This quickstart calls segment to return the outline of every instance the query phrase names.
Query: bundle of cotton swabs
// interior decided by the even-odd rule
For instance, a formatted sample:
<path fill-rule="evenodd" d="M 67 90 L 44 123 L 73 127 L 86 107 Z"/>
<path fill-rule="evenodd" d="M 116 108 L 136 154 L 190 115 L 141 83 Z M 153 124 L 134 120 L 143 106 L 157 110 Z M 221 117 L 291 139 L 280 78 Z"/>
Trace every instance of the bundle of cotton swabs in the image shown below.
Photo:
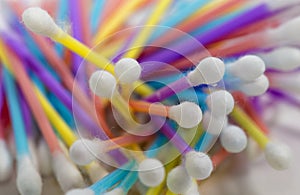
<path fill-rule="evenodd" d="M 0 125 L 0 181 L 4 182 L 13 176 L 15 158 L 16 184 L 21 195 L 42 195 L 43 177 L 54 175 L 63 192 L 69 195 L 102 194 L 181 194 L 199 194 L 199 181 L 210 177 L 221 163 L 233 153 L 238 153 L 257 146 L 271 167 L 277 170 L 288 169 L 291 163 L 291 151 L 285 144 L 271 139 L 272 132 L 263 120 L 264 108 L 268 106 L 266 99 L 286 102 L 294 106 L 300 105 L 299 101 L 291 94 L 300 92 L 297 81 L 299 77 L 300 57 L 299 15 L 300 1 L 263 0 L 257 1 L 231 0 L 192 1 L 158 0 L 106 1 L 102 0 L 20 1 L 1 1 L 0 14 L 0 62 L 1 66 L 0 99 L 1 118 Z M 257 144 L 247 145 L 248 140 L 253 140 Z"/>

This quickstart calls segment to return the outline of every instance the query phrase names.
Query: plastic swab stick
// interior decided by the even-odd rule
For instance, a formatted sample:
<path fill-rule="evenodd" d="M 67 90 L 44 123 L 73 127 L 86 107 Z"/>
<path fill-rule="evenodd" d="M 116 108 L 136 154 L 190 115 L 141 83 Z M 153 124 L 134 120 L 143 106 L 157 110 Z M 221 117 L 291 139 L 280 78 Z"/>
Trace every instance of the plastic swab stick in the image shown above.
<path fill-rule="evenodd" d="M 212 57 L 208 57 L 199 62 L 199 63 L 194 70 L 189 72 L 187 76 L 180 79 L 158 90 L 149 96 L 147 96 L 144 100 L 152 102 L 161 101 L 165 99 L 170 96 L 180 92 L 193 86 L 197 86 L 203 84 L 213 84 L 220 81 L 223 78 L 225 70 L 225 66 L 224 64 L 220 59 Z"/>
<path fill-rule="evenodd" d="M 133 41 L 129 49 L 130 49 L 124 56 L 128 58 L 135 58 L 139 57 L 139 56 L 142 51 L 143 47 L 149 38 L 149 37 L 153 31 L 148 28 L 142 28 L 138 34 Z M 157 24 L 161 19 L 161 18 L 165 13 L 170 5 L 172 1 L 173 0 L 166 0 L 164 1 L 158 1 L 154 8 L 153 12 L 149 14 L 151 15 L 150 16 L 147 20 L 144 25 L 147 26 L 152 26 L 157 25 Z"/>
<path fill-rule="evenodd" d="M 298 48 L 292 47 L 281 47 L 276 49 L 275 49 L 270 52 L 264 53 L 258 53 L 257 55 L 261 57 L 264 61 L 267 67 L 273 69 L 283 71 L 291 71 L 296 69 L 300 67 L 300 51 Z"/>
<path fill-rule="evenodd" d="M 134 110 L 137 111 L 148 113 L 152 115 L 156 115 L 168 117 L 174 120 L 182 127 L 187 128 L 191 128 L 196 126 L 201 122 L 202 116 L 202 112 L 199 106 L 194 103 L 190 102 L 183 102 L 178 105 L 172 106 L 165 106 L 161 104 L 157 103 L 149 103 L 141 101 L 130 101 L 129 103 Z"/>
<path fill-rule="evenodd" d="M 92 63 L 96 65 L 101 69 L 109 71 L 110 73 L 114 73 L 114 67 L 112 63 L 107 59 L 100 55 L 92 51 L 87 47 L 69 35 L 56 25 L 53 20 L 46 11 L 36 7 L 32 7 L 34 8 L 29 8 L 25 10 L 22 16 L 25 26 L 29 29 L 34 32 L 42 35 L 47 36 L 58 42 L 62 44 L 68 48 L 82 57 L 88 60 Z M 139 81 L 134 84 L 140 92 L 144 94 L 150 94 L 150 89 L 145 85 L 140 85 Z"/>
<path fill-rule="evenodd" d="M 281 170 L 287 169 L 290 165 L 291 164 L 292 156 L 290 149 L 285 145 L 280 144 L 272 142 L 262 133 L 256 124 L 252 122 L 252 121 L 240 108 L 236 106 L 231 114 L 231 117 L 247 132 L 249 136 L 255 140 L 262 149 L 264 149 L 265 155 L 266 158 L 268 162 L 274 169 Z"/>
<path fill-rule="evenodd" d="M 243 130 L 237 126 L 231 125 L 229 125 L 223 129 L 220 136 L 220 140 L 222 145 L 225 150 L 231 153 L 238 153 L 242 151 L 246 148 L 247 144 L 247 137 Z"/>
<path fill-rule="evenodd" d="M 3 77 L 4 79 L 6 92 L 8 100 L 10 111 L 11 117 L 13 121 L 13 127 L 15 136 L 15 140 L 17 155 L 17 185 L 19 192 L 23 195 L 37 195 L 41 194 L 42 188 L 42 183 L 41 178 L 30 159 L 29 154 L 29 150 L 26 136 L 25 131 L 24 123 L 22 118 L 19 103 L 17 97 L 17 91 L 12 76 L 5 67 L 3 74 L 4 73 Z M 31 175 L 31 177 L 27 179 L 27 175 Z"/>

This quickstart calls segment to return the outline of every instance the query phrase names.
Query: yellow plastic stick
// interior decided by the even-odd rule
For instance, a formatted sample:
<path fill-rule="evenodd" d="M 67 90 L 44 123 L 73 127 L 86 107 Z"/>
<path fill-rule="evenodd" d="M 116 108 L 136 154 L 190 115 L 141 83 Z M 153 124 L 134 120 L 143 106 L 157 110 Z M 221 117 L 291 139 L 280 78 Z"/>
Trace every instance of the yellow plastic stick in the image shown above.
<path fill-rule="evenodd" d="M 65 122 L 57 112 L 52 106 L 46 98 L 39 90 L 38 88 L 35 88 L 35 91 L 39 100 L 40 101 L 45 112 L 48 118 L 52 124 L 56 129 L 63 140 L 67 145 L 69 148 L 77 139 L 77 138 L 73 131 L 71 129 Z"/>
<path fill-rule="evenodd" d="M 255 140 L 262 149 L 264 149 L 269 141 L 269 139 L 260 129 L 255 123 L 240 107 L 237 106 L 236 105 L 230 115 L 234 120 L 237 123 L 247 132 L 249 136 Z"/>
<path fill-rule="evenodd" d="M 101 69 L 105 70 L 111 73 L 112 74 L 114 74 L 114 66 L 108 59 L 97 53 L 93 51 L 89 48 L 68 34 L 61 29 L 59 33 L 58 33 L 54 36 L 51 37 L 53 40 L 60 43 L 71 50 L 95 65 Z M 140 81 L 135 81 L 134 86 L 138 92 L 142 95 L 146 96 L 151 94 L 152 92 L 151 88 L 146 85 L 145 85 Z"/>
<path fill-rule="evenodd" d="M 105 28 L 100 28 L 98 32 L 96 34 L 93 42 L 96 43 L 100 42 L 101 41 L 107 36 L 114 32 L 132 13 L 144 0 L 129 0 L 121 6 L 119 10 L 117 10 L 113 16 L 110 19 L 108 24 L 102 26 L 105 26 Z"/>
<path fill-rule="evenodd" d="M 131 48 L 125 55 L 125 57 L 132 58 L 136 59 L 140 54 L 142 50 L 144 45 L 148 39 L 152 32 L 153 31 L 146 27 L 149 26 L 156 25 L 160 20 L 162 15 L 164 14 L 172 1 L 173 0 L 162 0 L 164 1 L 159 0 L 158 3 L 150 16 L 145 24 L 146 28 L 142 28 L 137 37 L 134 41 L 131 46 L 132 50 Z"/>

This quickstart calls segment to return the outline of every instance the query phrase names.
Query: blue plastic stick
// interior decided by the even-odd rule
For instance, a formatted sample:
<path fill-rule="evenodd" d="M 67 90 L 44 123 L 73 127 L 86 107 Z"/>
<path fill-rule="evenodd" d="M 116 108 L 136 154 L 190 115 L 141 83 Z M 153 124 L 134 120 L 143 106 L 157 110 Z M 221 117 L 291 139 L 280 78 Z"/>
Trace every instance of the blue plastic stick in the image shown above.
<path fill-rule="evenodd" d="M 122 188 L 126 195 L 128 192 L 134 184 L 138 178 L 138 172 L 136 171 L 131 171 L 126 177 L 119 185 L 118 187 Z"/>
<path fill-rule="evenodd" d="M 100 194 L 110 188 L 121 180 L 129 173 L 131 168 L 135 165 L 135 161 L 130 161 L 123 166 L 117 169 L 111 173 L 95 183 L 89 187 L 92 190 L 97 194 Z"/>
<path fill-rule="evenodd" d="M 218 18 L 204 25 L 197 28 L 191 32 L 189 33 L 193 36 L 197 36 L 203 34 L 208 31 L 213 29 L 231 20 L 241 14 L 245 11 L 244 9 L 240 9 L 240 10 L 229 13 L 228 14 Z"/>
<path fill-rule="evenodd" d="M 102 14 L 104 8 L 105 2 L 104 0 L 97 0 L 93 2 L 93 5 L 91 9 L 90 21 L 90 25 L 91 27 L 92 33 L 95 33 L 98 28 L 99 27 L 101 22 Z"/>
<path fill-rule="evenodd" d="M 57 1 L 59 2 L 59 6 L 57 15 L 56 19 L 59 21 L 65 21 L 67 20 L 68 6 L 68 1 L 66 0 L 59 0 L 61 1 Z M 56 52 L 57 50 L 58 55 L 62 57 L 63 55 L 64 50 L 64 46 L 58 43 L 54 43 L 56 44 L 54 45 Z"/>
<path fill-rule="evenodd" d="M 48 98 L 51 103 L 58 112 L 65 122 L 73 129 L 75 129 L 75 122 L 72 114 L 69 110 L 54 94 L 51 93 L 47 95 Z"/>
<path fill-rule="evenodd" d="M 211 142 L 216 138 L 216 136 L 211 134 L 211 133 L 204 131 L 200 138 L 196 144 L 194 148 L 195 148 L 195 151 L 207 152 L 207 149 L 208 151 L 210 144 L 211 146 Z"/>
<path fill-rule="evenodd" d="M 172 27 L 176 26 L 178 24 L 187 18 L 199 9 L 209 1 L 205 0 L 196 0 L 192 2 L 180 1 L 177 6 L 178 8 L 182 7 L 183 8 L 179 10 L 181 11 L 175 12 L 170 18 L 169 16 L 167 20 L 162 21 L 159 25 L 163 26 Z M 159 28 L 159 29 L 155 31 L 151 37 L 151 41 L 156 39 L 163 34 L 169 29 L 167 28 Z"/>
<path fill-rule="evenodd" d="M 15 82 L 14 81 L 13 77 L 9 71 L 5 68 L 3 68 L 4 88 L 5 88 L 6 96 L 7 97 L 10 116 L 12 123 L 14 135 L 16 147 L 16 151 L 19 158 L 20 157 L 24 155 L 28 155 L 29 153 L 28 145 L 27 140 L 24 123 L 21 113 L 20 104 L 18 100 L 18 94 Z"/>

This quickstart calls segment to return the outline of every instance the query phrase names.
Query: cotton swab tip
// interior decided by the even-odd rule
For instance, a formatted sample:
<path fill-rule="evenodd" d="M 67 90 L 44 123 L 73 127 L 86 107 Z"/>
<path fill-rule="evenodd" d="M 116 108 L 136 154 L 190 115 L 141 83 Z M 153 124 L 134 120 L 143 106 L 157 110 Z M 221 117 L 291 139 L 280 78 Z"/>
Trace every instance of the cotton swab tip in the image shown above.
<path fill-rule="evenodd" d="M 81 166 L 86 165 L 90 163 L 97 158 L 93 155 L 89 148 L 94 148 L 95 146 L 94 142 L 91 140 L 85 139 L 81 139 L 76 141 L 75 141 L 69 149 L 70 157 L 72 160 L 72 161 Z"/>
<path fill-rule="evenodd" d="M 139 63 L 134 59 L 130 58 L 124 58 L 120 60 L 115 64 L 115 69 L 114 69 L 116 77 L 118 78 L 120 82 L 126 84 L 130 84 L 136 81 L 140 78 L 141 72 L 141 67 Z"/>
<path fill-rule="evenodd" d="M 6 181 L 11 175 L 13 167 L 12 157 L 11 156 L 8 149 L 5 141 L 4 140 L 0 140 L 0 154 L 1 158 L 0 163 L 0 182 Z"/>
<path fill-rule="evenodd" d="M 260 76 L 265 72 L 265 64 L 263 60 L 259 57 L 254 55 L 247 55 L 240 58 L 236 61 L 233 63 L 228 65 L 226 68 L 229 73 L 245 81 L 252 81 L 256 79 Z"/>
<path fill-rule="evenodd" d="M 269 82 L 268 78 L 264 75 L 261 75 L 261 76 L 252 82 L 241 83 L 240 90 L 244 93 L 249 96 L 258 96 L 264 94 L 267 90 L 269 86 Z"/>
<path fill-rule="evenodd" d="M 247 144 L 247 137 L 245 133 L 242 129 L 237 126 L 231 125 L 229 125 L 223 129 L 221 133 L 220 138 L 221 143 L 225 150 L 231 153 L 238 153 L 242 151 L 246 148 Z"/>
<path fill-rule="evenodd" d="M 294 44 L 294 42 L 300 42 L 300 38 L 298 32 L 299 32 L 300 20 L 300 16 L 298 16 L 288 21 L 281 25 L 275 30 L 275 34 L 273 36 L 275 35 L 275 40 L 278 39 L 281 41 L 286 41 L 290 42 Z M 272 37 L 272 34 L 269 35 Z"/>
<path fill-rule="evenodd" d="M 224 90 L 220 90 L 218 91 L 212 92 L 206 99 L 206 103 L 209 109 L 213 115 L 217 117 L 227 115 L 231 113 L 233 109 L 234 105 L 234 100 L 232 96 L 228 91 Z"/>
<path fill-rule="evenodd" d="M 202 122 L 203 126 L 204 129 L 208 132 L 213 135 L 217 135 L 218 136 L 222 129 L 227 126 L 228 122 L 228 117 L 226 116 L 220 117 L 216 117 L 209 111 L 208 111 L 204 113 Z"/>
<path fill-rule="evenodd" d="M 94 191 L 88 188 L 84 188 L 86 189 L 73 189 L 67 192 L 66 195 L 95 195 Z"/>
<path fill-rule="evenodd" d="M 193 181 L 191 186 L 190 187 L 183 195 L 199 195 L 198 184 L 194 181 Z"/>
<path fill-rule="evenodd" d="M 51 158 L 51 154 L 47 144 L 44 140 L 40 140 L 38 144 L 37 153 L 39 164 L 40 171 L 43 176 L 47 176 L 51 175 L 52 171 Z"/>
<path fill-rule="evenodd" d="M 210 176 L 213 169 L 213 164 L 209 156 L 204 153 L 200 152 L 192 151 L 188 153 L 187 153 L 185 159 L 186 157 L 185 166 L 187 171 L 190 176 L 196 179 L 200 179 L 202 180 L 207 178 Z"/>
<path fill-rule="evenodd" d="M 150 158 L 143 160 L 139 165 L 139 170 L 138 175 L 140 180 L 144 185 L 149 187 L 153 187 L 157 186 L 163 182 L 165 175 L 165 170 L 162 163 L 159 160 L 151 158 Z"/>
<path fill-rule="evenodd" d="M 290 167 L 292 159 L 292 155 L 291 151 L 289 147 L 283 144 L 280 144 L 271 142 L 269 143 L 268 143 L 264 151 L 267 162 L 275 169 L 278 170 L 284 170 Z"/>
<path fill-rule="evenodd" d="M 32 7 L 25 10 L 22 15 L 22 19 L 26 27 L 33 32 L 40 34 L 45 36 L 52 37 L 58 34 L 60 31 L 61 30 L 56 24 L 50 15 L 44 10 L 38 7 Z"/>
<path fill-rule="evenodd" d="M 193 86 L 197 86 L 201 84 L 213 84 L 218 82 L 223 78 L 225 71 L 225 65 L 221 59 L 213 57 L 207 57 L 200 62 L 195 69 L 188 74 L 187 77 Z"/>
<path fill-rule="evenodd" d="M 23 156 L 18 162 L 17 178 L 16 183 L 17 181 L 17 187 L 21 195 L 40 195 L 42 192 L 42 180 L 38 172 L 31 161 L 29 157 L 30 156 Z"/>
<path fill-rule="evenodd" d="M 119 188 L 116 188 L 108 192 L 104 193 L 104 195 L 125 195 L 126 194 L 123 189 Z"/>
<path fill-rule="evenodd" d="M 192 102 L 183 102 L 178 105 L 174 106 L 171 106 L 169 110 L 169 118 L 170 118 L 176 121 L 179 125 L 180 126 L 184 128 L 191 128 L 196 126 L 201 122 L 202 118 L 202 111 L 198 105 Z"/>
<path fill-rule="evenodd" d="M 84 181 L 82 176 L 76 166 L 69 161 L 63 153 L 59 152 L 53 155 L 53 170 L 57 180 L 61 187 L 64 192 L 66 192 L 74 188 L 79 188 L 84 186 Z"/>
<path fill-rule="evenodd" d="M 169 190 L 176 194 L 182 194 L 184 193 L 191 187 L 192 183 L 193 182 L 191 177 L 187 174 L 186 169 L 182 166 L 178 166 L 174 168 L 168 173 L 167 180 L 167 186 Z"/>
<path fill-rule="evenodd" d="M 89 80 L 89 86 L 93 93 L 101 97 L 106 98 L 111 98 L 116 90 L 117 82 L 114 76 L 109 73 L 109 72 L 101 70 L 94 72 L 91 76 Z"/>
<path fill-rule="evenodd" d="M 268 53 L 265 53 L 259 54 L 260 56 L 265 62 L 267 66 L 267 67 L 282 71 L 291 71 L 295 69 L 300 67 L 300 51 L 298 48 L 290 47 L 283 47 L 276 49 Z"/>

